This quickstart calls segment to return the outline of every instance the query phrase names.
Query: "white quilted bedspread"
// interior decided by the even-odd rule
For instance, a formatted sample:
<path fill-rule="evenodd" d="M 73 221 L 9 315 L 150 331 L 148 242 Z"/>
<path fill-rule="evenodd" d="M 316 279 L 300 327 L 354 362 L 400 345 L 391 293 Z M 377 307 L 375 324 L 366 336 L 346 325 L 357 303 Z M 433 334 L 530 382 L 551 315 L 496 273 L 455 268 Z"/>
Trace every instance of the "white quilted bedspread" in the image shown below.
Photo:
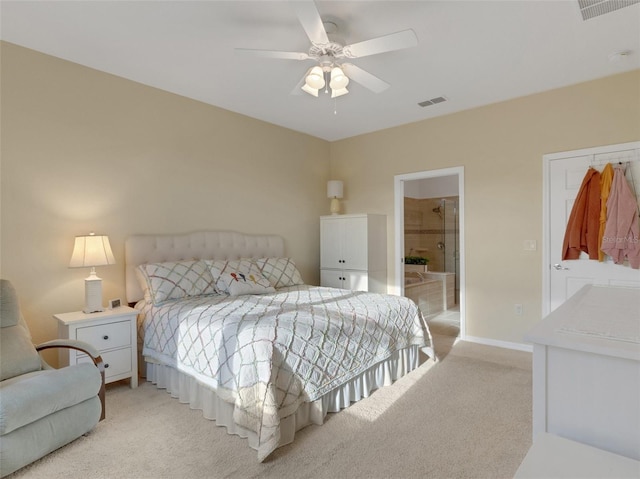
<path fill-rule="evenodd" d="M 415 303 L 403 297 L 312 286 L 296 286 L 279 290 L 273 294 L 237 296 L 213 295 L 170 301 L 159 306 L 144 306 L 142 329 L 144 337 L 143 355 L 191 375 L 214 389 L 220 398 L 234 404 L 234 422 L 256 432 L 259 438 L 258 455 L 261 461 L 278 445 L 280 419 L 294 413 L 301 401 L 313 401 L 365 371 L 373 365 L 386 359 L 394 352 L 412 345 L 430 346 L 430 337 L 426 325 Z"/>

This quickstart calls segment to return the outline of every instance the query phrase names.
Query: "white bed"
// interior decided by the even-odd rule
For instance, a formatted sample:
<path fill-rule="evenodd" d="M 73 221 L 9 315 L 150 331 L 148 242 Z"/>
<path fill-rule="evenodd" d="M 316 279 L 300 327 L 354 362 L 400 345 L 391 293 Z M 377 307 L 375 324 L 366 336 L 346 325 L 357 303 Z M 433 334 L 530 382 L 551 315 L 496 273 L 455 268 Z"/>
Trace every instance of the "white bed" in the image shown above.
<path fill-rule="evenodd" d="M 327 412 L 336 412 L 369 395 L 373 390 L 389 384 L 419 366 L 421 351 L 434 358 L 428 328 L 414 303 L 401 297 L 304 285 L 293 261 L 286 258 L 283 239 L 276 235 L 249 235 L 233 232 L 208 231 L 179 235 L 137 235 L 127 239 L 125 248 L 127 301 L 142 311 L 139 320 L 139 350 L 144 356 L 147 379 L 193 408 L 202 410 L 204 417 L 226 427 L 228 433 L 247 438 L 250 446 L 258 451 L 258 459 L 262 461 L 278 447 L 292 442 L 296 431 L 310 424 L 322 424 Z M 186 264 L 190 268 L 188 288 L 181 271 Z M 180 288 L 166 289 L 175 286 L 176 281 L 183 281 Z"/>

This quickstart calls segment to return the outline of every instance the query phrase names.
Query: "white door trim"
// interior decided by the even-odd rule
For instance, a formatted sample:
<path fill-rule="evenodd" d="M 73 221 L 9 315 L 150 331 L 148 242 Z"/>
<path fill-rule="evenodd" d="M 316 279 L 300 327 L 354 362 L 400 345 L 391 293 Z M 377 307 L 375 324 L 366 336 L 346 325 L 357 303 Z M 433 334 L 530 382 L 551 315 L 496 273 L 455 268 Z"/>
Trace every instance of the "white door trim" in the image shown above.
<path fill-rule="evenodd" d="M 465 282 L 465 227 L 464 214 L 465 210 L 464 191 L 464 166 L 396 175 L 394 178 L 394 186 L 395 246 L 394 257 L 395 281 L 392 294 L 404 295 L 404 275 L 402 258 L 404 258 L 404 182 L 408 181 L 457 175 L 458 181 L 459 202 L 458 207 L 459 229 L 459 253 L 460 317 L 460 339 L 466 339 L 466 305 Z"/>
<path fill-rule="evenodd" d="M 640 141 L 589 148 L 553 153 L 543 155 L 543 196 L 542 200 L 543 206 L 542 230 L 543 234 L 542 249 L 542 316 L 544 317 L 550 313 L 551 298 L 550 279 L 551 274 L 550 241 L 550 227 L 549 223 L 550 219 L 550 165 L 552 161 L 569 157 L 573 157 L 591 155 L 595 155 L 619 150 L 640 149 Z"/>

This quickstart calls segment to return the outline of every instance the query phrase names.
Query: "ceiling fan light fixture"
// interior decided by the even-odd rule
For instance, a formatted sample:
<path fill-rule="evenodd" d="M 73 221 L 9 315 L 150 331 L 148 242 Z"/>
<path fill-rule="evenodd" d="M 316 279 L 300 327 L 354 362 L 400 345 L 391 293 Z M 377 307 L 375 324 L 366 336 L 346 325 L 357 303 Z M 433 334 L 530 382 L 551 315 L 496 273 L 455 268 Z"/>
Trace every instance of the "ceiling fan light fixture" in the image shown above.
<path fill-rule="evenodd" d="M 316 97 L 318 97 L 318 89 L 313 88 L 308 85 L 306 83 L 300 88 L 307 93 Z"/>
<path fill-rule="evenodd" d="M 338 97 L 346 94 L 350 92 L 345 88 L 336 89 L 332 88 L 332 91 L 331 98 L 336 98 Z"/>
<path fill-rule="evenodd" d="M 320 66 L 316 66 L 311 69 L 309 73 L 306 77 L 305 81 L 305 85 L 316 90 L 316 91 L 324 87 L 325 83 L 324 76 L 324 72 Z"/>
<path fill-rule="evenodd" d="M 291 1 L 301 26 L 311 44 L 307 52 L 297 52 L 270 50 L 236 49 L 238 53 L 255 55 L 259 57 L 302 61 L 311 60 L 316 62 L 312 68 L 308 68 L 305 74 L 298 82 L 291 93 L 299 93 L 298 88 L 315 97 L 319 97 L 319 91 L 323 90 L 328 95 L 334 98 L 350 93 L 346 88 L 352 81 L 375 93 L 380 93 L 390 87 L 388 83 L 357 66 L 347 62 L 347 60 L 410 48 L 418 45 L 418 38 L 411 28 L 347 45 L 335 35 L 340 28 L 336 23 L 322 19 L 317 7 L 318 0 Z M 578 0 L 590 4 L 604 1 L 613 3 L 626 2 L 640 3 L 640 0 Z"/>
<path fill-rule="evenodd" d="M 338 90 L 345 89 L 349 82 L 349 78 L 344 74 L 343 70 L 339 67 L 334 67 L 331 71 L 331 75 L 330 86 L 332 90 Z"/>

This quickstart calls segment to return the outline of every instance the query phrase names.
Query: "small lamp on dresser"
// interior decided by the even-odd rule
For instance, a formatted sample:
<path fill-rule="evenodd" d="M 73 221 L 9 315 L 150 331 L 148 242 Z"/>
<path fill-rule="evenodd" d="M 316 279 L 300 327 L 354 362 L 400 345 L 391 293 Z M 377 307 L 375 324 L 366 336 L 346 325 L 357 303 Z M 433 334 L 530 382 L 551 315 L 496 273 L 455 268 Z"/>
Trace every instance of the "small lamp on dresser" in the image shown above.
<path fill-rule="evenodd" d="M 89 275 L 85 280 L 85 306 L 83 310 L 84 313 L 91 313 L 103 311 L 102 300 L 102 280 L 96 274 L 95 267 L 115 264 L 115 259 L 110 246 L 108 236 L 91 234 L 76 237 L 73 251 L 69 266 L 70 268 L 91 267 L 91 271 Z"/>
<path fill-rule="evenodd" d="M 331 199 L 330 211 L 332 215 L 337 215 L 340 211 L 340 204 L 339 199 L 343 198 L 343 182 L 339 180 L 330 180 L 327 184 L 327 197 Z"/>

